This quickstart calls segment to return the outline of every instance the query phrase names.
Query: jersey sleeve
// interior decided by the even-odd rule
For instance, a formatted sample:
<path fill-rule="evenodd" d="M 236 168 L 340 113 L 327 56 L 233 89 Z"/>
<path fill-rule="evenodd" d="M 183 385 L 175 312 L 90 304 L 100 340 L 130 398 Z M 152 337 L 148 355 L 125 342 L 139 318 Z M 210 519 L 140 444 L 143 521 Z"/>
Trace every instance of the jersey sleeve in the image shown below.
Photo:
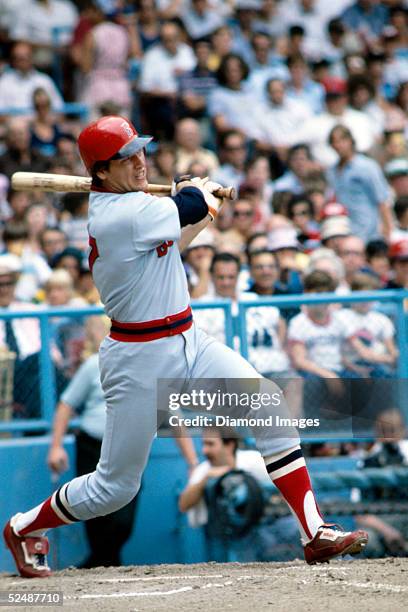
<path fill-rule="evenodd" d="M 165 241 L 179 241 L 181 233 L 181 228 L 178 209 L 174 201 L 169 197 L 158 198 L 153 196 L 147 196 L 138 209 L 137 214 L 133 215 L 134 243 L 136 250 L 141 251 L 149 250 L 157 247 Z"/>

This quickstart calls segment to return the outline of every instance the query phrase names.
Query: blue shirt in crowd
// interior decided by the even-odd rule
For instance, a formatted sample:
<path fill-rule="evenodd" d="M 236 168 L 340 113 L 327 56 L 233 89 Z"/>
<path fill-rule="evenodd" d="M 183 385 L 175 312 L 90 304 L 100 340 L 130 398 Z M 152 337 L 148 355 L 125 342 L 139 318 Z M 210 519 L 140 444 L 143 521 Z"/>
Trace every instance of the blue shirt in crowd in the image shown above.
<path fill-rule="evenodd" d="M 359 236 L 366 242 L 379 236 L 379 226 L 380 220 L 379 205 L 386 202 L 390 196 L 390 189 L 380 166 L 376 161 L 362 154 L 356 154 L 349 162 L 342 167 L 338 164 L 328 171 L 329 182 L 335 193 L 336 200 L 347 208 L 350 218 L 353 233 Z"/>

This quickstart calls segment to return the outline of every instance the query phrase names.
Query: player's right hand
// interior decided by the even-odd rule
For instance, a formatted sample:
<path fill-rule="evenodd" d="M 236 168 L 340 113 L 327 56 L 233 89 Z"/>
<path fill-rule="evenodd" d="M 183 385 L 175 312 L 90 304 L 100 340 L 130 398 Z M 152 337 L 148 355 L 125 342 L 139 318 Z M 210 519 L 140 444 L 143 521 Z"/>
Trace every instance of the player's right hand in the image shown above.
<path fill-rule="evenodd" d="M 59 446 L 60 447 L 51 447 L 48 454 L 47 459 L 47 463 L 50 470 L 54 472 L 59 474 L 68 470 L 69 464 L 68 455 L 63 447 Z"/>

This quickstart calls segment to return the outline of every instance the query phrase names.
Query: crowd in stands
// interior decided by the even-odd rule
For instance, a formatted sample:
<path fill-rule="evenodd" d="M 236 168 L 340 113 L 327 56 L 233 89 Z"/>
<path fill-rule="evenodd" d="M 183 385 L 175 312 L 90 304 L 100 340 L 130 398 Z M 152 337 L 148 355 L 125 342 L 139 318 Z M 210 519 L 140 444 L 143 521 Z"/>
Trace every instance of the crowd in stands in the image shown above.
<path fill-rule="evenodd" d="M 170 183 L 176 174 L 192 174 L 237 187 L 238 199 L 225 202 L 216 222 L 203 231 L 183 254 L 191 296 L 196 300 L 231 298 L 235 312 L 237 302 L 263 296 L 298 295 L 329 291 L 341 295 L 363 290 L 408 288 L 408 8 L 403 0 L 101 0 L 0 0 L 0 249 L 0 306 L 12 309 L 34 309 L 39 304 L 74 307 L 100 303 L 87 263 L 87 195 L 14 192 L 9 179 L 16 170 L 85 175 L 76 145 L 77 135 L 86 122 L 105 114 L 122 114 L 130 118 L 141 132 L 155 136 L 148 148 L 149 182 Z M 365 303 L 348 308 L 323 305 L 301 308 L 252 307 L 248 312 L 249 358 L 259 371 L 268 376 L 290 377 L 299 372 L 305 377 L 394 376 L 398 359 L 394 322 L 374 304 Z M 79 366 L 84 338 L 83 320 L 58 317 L 51 320 L 52 354 L 61 390 Z M 40 349 L 39 326 L 35 319 L 0 321 L 0 343 L 15 353 L 21 377 L 30 367 L 34 390 Z M 196 310 L 196 322 L 220 339 L 225 339 L 223 312 Z M 39 405 L 30 392 L 31 407 L 24 406 L 25 398 L 16 398 L 16 415 L 39 416 Z"/>

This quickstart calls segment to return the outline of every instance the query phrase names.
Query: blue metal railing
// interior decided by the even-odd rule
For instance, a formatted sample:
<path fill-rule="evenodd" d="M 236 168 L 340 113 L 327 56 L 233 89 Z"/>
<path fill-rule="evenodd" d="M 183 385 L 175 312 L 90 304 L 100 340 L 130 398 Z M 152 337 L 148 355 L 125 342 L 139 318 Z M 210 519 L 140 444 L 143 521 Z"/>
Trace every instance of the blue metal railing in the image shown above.
<path fill-rule="evenodd" d="M 274 306 L 279 308 L 298 307 L 304 304 L 338 303 L 347 304 L 358 302 L 390 302 L 396 304 L 396 325 L 399 354 L 397 373 L 400 378 L 408 378 L 408 331 L 406 315 L 404 311 L 404 300 L 408 298 L 408 291 L 402 290 L 395 291 L 365 292 L 344 296 L 339 296 L 335 294 L 303 295 L 288 297 L 284 296 L 254 299 L 239 303 L 238 317 L 233 317 L 230 300 L 208 301 L 192 301 L 193 310 L 210 309 L 222 309 L 224 313 L 225 337 L 227 346 L 234 347 L 234 337 L 238 336 L 240 341 L 240 352 L 244 357 L 248 357 L 248 342 L 246 328 L 246 313 L 249 308 L 264 306 Z M 8 320 L 16 318 L 35 318 L 39 320 L 41 338 L 40 367 L 41 419 L 23 420 L 0 422 L 0 432 L 8 431 L 17 433 L 27 431 L 42 431 L 51 429 L 57 399 L 55 375 L 55 370 L 50 351 L 50 319 L 57 317 L 65 317 L 76 318 L 87 316 L 103 314 L 103 307 L 90 306 L 83 308 L 70 308 L 66 307 L 56 308 L 41 307 L 35 308 L 31 311 L 12 311 L 0 309 L 0 320 Z"/>
<path fill-rule="evenodd" d="M 317 295 L 302 294 L 298 296 L 280 296 L 268 298 L 259 298 L 239 303 L 239 327 L 241 331 L 240 336 L 240 350 L 242 355 L 246 358 L 248 357 L 248 341 L 246 333 L 242 332 L 246 329 L 246 311 L 250 308 L 262 306 L 274 306 L 279 308 L 298 307 L 305 304 L 322 304 L 333 303 L 348 304 L 360 302 L 380 302 L 378 303 L 391 302 L 397 305 L 396 327 L 400 353 L 399 356 L 397 373 L 400 378 L 408 378 L 408 359 L 407 326 L 406 317 L 404 311 L 404 299 L 408 298 L 408 290 L 388 290 L 390 291 L 360 292 L 354 294 L 341 296 L 329 293 L 321 293 Z"/>

